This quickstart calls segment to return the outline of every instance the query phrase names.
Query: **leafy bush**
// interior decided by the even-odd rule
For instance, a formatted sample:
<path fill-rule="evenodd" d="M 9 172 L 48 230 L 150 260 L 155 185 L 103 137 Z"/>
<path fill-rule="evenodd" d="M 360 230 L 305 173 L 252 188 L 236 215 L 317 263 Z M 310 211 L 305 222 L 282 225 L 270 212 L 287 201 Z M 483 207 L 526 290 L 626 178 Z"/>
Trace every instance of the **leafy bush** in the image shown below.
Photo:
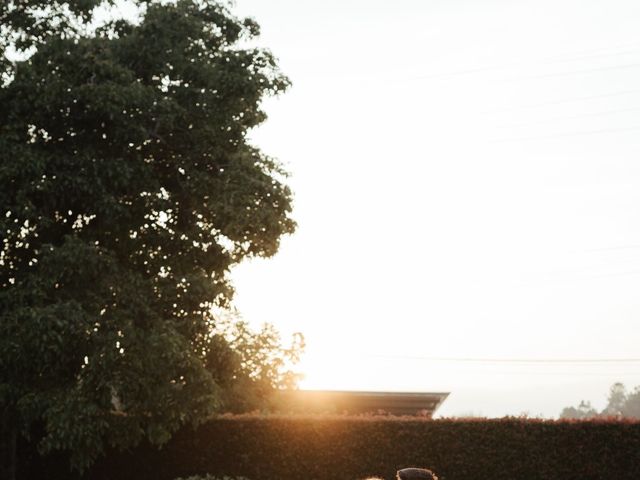
<path fill-rule="evenodd" d="M 161 450 L 148 446 L 123 454 L 111 455 L 88 472 L 87 479 L 152 480 L 170 480 L 203 472 L 218 477 L 226 475 L 247 477 L 253 480 L 353 480 L 376 476 L 391 480 L 397 469 L 414 466 L 430 468 L 443 480 L 597 480 L 601 479 L 636 480 L 640 478 L 640 423 L 632 420 L 553 421 L 523 418 L 426 420 L 414 417 L 294 416 L 240 415 L 215 418 L 195 429 L 183 429 Z"/>
<path fill-rule="evenodd" d="M 220 476 L 216 476 L 209 474 L 205 474 L 204 476 L 200 475 L 196 475 L 185 478 L 177 478 L 174 480 L 249 480 L 244 477 L 240 477 Z"/>

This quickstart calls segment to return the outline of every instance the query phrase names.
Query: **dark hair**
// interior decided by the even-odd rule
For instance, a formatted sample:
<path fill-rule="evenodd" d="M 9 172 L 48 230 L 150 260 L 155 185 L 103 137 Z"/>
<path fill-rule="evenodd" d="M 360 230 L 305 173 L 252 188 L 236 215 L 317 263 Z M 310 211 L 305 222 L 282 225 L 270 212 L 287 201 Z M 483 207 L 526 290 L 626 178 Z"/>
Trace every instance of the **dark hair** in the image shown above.
<path fill-rule="evenodd" d="M 437 476 L 430 470 L 421 468 L 406 468 L 397 471 L 397 480 L 438 480 Z"/>

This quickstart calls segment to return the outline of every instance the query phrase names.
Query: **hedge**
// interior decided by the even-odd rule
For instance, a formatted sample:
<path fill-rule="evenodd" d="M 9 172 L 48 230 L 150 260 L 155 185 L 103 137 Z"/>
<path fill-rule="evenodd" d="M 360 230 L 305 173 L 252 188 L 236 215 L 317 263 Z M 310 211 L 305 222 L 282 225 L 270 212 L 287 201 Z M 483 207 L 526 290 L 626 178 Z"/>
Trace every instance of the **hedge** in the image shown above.
<path fill-rule="evenodd" d="M 441 480 L 598 480 L 640 480 L 640 423 L 633 421 L 608 420 L 582 421 L 556 421 L 509 418 L 502 419 L 428 420 L 412 417 L 282 416 L 235 416 L 214 419 L 193 430 L 180 431 L 161 451 L 144 446 L 126 454 L 112 454 L 98 463 L 85 477 L 94 480 L 168 480 L 200 474 L 240 476 L 255 480 L 355 480 L 375 475 L 391 480 L 397 469 L 412 466 L 426 467 L 435 471 Z"/>

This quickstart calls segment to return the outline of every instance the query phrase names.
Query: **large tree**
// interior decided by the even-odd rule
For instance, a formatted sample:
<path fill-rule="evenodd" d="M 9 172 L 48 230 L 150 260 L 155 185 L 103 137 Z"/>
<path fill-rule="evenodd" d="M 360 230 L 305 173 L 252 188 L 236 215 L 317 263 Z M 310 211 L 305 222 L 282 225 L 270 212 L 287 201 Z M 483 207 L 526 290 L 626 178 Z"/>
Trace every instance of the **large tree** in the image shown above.
<path fill-rule="evenodd" d="M 107 446 L 128 447 L 145 438 L 160 444 L 184 423 L 199 421 L 211 413 L 224 395 L 211 367 L 221 337 L 210 334 L 216 322 L 212 307 L 228 306 L 233 292 L 228 269 L 249 256 L 273 256 L 283 235 L 293 232 L 291 197 L 281 165 L 247 142 L 246 132 L 266 119 L 259 105 L 264 96 L 281 93 L 289 85 L 269 51 L 247 46 L 259 30 L 253 21 L 236 19 L 223 4 L 211 0 L 139 1 L 141 16 L 135 23 L 119 19 L 98 26 L 94 13 L 101 0 L 52 1 L 25 0 L 0 2 L 0 74 L 0 232 L 0 398 L 5 439 L 40 432 L 39 444 L 42 451 L 67 450 L 78 468 L 90 464 Z"/>

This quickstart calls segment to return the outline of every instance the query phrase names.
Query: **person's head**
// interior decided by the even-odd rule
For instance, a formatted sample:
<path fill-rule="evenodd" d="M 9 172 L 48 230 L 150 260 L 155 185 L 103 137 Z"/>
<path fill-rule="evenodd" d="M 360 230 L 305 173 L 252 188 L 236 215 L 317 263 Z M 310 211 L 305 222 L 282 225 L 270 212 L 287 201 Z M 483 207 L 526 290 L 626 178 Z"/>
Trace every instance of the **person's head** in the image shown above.
<path fill-rule="evenodd" d="M 406 468 L 397 471 L 397 480 L 438 480 L 437 476 L 431 471 L 427 469 L 419 468 Z"/>

